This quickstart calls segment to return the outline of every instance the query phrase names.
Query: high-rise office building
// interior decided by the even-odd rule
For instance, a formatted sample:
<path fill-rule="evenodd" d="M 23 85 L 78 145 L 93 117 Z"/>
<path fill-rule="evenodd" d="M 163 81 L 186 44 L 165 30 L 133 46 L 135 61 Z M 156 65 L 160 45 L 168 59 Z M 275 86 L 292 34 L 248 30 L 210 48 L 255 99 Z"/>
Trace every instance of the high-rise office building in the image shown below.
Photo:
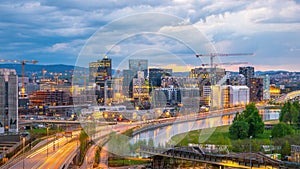
<path fill-rule="evenodd" d="M 265 76 L 261 76 L 259 77 L 263 79 L 263 99 L 265 100 L 269 100 L 270 98 L 270 77 L 267 75 L 263 75 Z"/>
<path fill-rule="evenodd" d="M 144 77 L 142 78 L 146 79 L 148 75 L 148 60 L 144 59 L 129 59 L 129 69 L 127 69 L 123 70 L 123 94 L 124 96 L 132 98 L 133 97 L 133 93 L 132 89 L 133 85 L 133 78 L 137 78 L 138 71 L 142 71 L 144 75 Z"/>
<path fill-rule="evenodd" d="M 122 91 L 124 92 L 122 92 L 124 96 L 128 97 L 132 97 L 132 83 L 134 76 L 135 78 L 136 73 L 134 71 L 130 70 L 123 70 L 123 86 Z"/>
<path fill-rule="evenodd" d="M 12 69 L 0 69 L 0 133 L 9 132 L 18 132 L 18 79 L 16 73 L 16 71 Z"/>
<path fill-rule="evenodd" d="M 153 88 L 160 87 L 161 87 L 161 82 L 162 78 L 164 75 L 169 76 L 173 75 L 172 74 L 172 69 L 166 69 L 154 68 L 150 68 L 149 71 L 149 82 L 150 88 L 155 87 Z"/>
<path fill-rule="evenodd" d="M 97 71 L 100 66 L 101 62 L 101 60 L 99 60 L 95 62 L 90 62 L 89 65 L 89 82 L 91 83 L 95 83 L 95 79 L 97 75 Z"/>
<path fill-rule="evenodd" d="M 254 78 L 254 72 L 255 74 L 254 70 L 254 67 L 249 66 L 247 67 L 240 67 L 239 70 L 239 74 L 240 74 L 244 75 L 245 79 L 246 86 L 250 87 L 250 79 L 253 78 Z"/>
<path fill-rule="evenodd" d="M 253 102 L 259 102 L 263 100 L 263 90 L 264 92 L 263 83 L 263 79 L 261 78 L 250 78 L 250 101 Z"/>
<path fill-rule="evenodd" d="M 112 79 L 112 63 L 111 59 L 106 56 L 100 61 L 100 65 L 98 68 L 96 75 L 95 82 L 97 86 L 96 88 L 97 102 L 101 104 L 105 104 L 105 97 L 109 96 L 108 95 L 107 90 L 109 88 L 111 88 L 111 83 L 107 83 L 107 81 Z"/>
<path fill-rule="evenodd" d="M 139 71 L 143 71 L 144 73 L 144 78 L 147 78 L 148 74 L 148 60 L 144 59 L 129 59 L 129 70 L 131 70 L 136 73 Z"/>

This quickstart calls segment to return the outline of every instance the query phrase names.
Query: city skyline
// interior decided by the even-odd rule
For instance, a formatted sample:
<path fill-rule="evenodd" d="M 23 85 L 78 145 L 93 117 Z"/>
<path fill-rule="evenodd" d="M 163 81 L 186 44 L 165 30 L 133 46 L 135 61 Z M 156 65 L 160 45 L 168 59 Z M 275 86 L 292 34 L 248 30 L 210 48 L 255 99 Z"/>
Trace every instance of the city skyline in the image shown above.
<path fill-rule="evenodd" d="M 0 5 L 1 11 L 1 22 L 3 26 L 0 32 L 2 39 L 0 43 L 2 47 L 0 55 L 4 59 L 17 59 L 38 60 L 40 64 L 58 64 L 77 65 L 76 61 L 80 52 L 88 40 L 99 28 L 128 16 L 141 14 L 145 12 L 160 13 L 180 18 L 199 30 L 217 52 L 222 53 L 253 52 L 257 56 L 249 57 L 236 57 L 222 58 L 222 62 L 235 61 L 247 61 L 258 70 L 277 70 L 300 71 L 299 60 L 300 47 L 297 42 L 299 38 L 299 19 L 298 15 L 300 8 L 299 1 L 287 1 L 278 3 L 276 0 L 263 2 L 259 1 L 243 2 L 228 1 L 224 2 L 216 1 L 204 1 L 200 3 L 192 1 L 188 3 L 176 0 L 172 2 L 125 2 L 120 4 L 95 1 L 89 4 L 78 1 L 56 3 L 47 1 L 30 1 L 20 2 L 16 1 L 4 2 Z M 162 56 L 169 57 L 170 55 L 189 59 L 184 66 L 194 67 L 203 64 L 197 61 L 193 52 L 182 47 L 182 44 L 159 37 L 142 35 L 134 38 L 119 45 L 111 46 L 103 46 L 106 51 L 111 50 L 112 59 L 116 58 L 116 62 L 121 63 L 122 61 L 117 54 L 125 49 L 137 49 L 162 48 L 163 51 L 156 51 L 151 54 L 163 54 Z M 131 23 L 141 26 L 145 25 L 145 20 L 137 19 Z M 91 57 L 94 61 L 103 57 L 105 53 L 99 53 Z M 157 27 L 158 19 L 152 21 L 151 28 Z M 238 70 L 236 66 L 223 67 L 230 70 Z M 173 63 L 161 62 L 166 67 L 170 67 Z M 119 34 L 113 33 L 109 35 L 113 39 Z M 190 37 L 192 41 L 200 36 Z M 127 27 L 122 27 L 122 32 L 126 31 Z M 130 53 L 122 57 L 133 55 Z M 165 23 L 164 18 L 159 18 Z M 183 65 L 174 64 L 179 67 Z"/>

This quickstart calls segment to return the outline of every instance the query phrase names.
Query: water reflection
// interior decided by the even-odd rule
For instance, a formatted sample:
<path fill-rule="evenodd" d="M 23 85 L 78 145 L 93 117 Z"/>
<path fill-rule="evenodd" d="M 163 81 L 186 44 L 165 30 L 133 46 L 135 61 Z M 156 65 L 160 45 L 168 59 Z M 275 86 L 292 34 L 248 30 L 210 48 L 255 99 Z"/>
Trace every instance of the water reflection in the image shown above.
<path fill-rule="evenodd" d="M 177 123 L 163 127 L 152 130 L 149 130 L 138 134 L 131 138 L 130 142 L 131 144 L 135 144 L 139 141 L 144 140 L 148 141 L 149 139 L 153 139 L 154 143 L 154 146 L 164 146 L 171 138 L 172 137 L 178 134 L 189 132 L 189 131 L 203 129 L 210 128 L 212 129 L 202 134 L 204 135 L 205 133 L 205 137 L 209 136 L 214 132 L 214 128 L 223 125 L 230 125 L 234 117 L 233 115 L 229 116 L 225 115 L 227 116 L 220 117 L 216 117 L 204 119 L 193 121 L 182 123 Z M 200 138 L 201 136 L 201 132 L 199 136 Z"/>
<path fill-rule="evenodd" d="M 199 140 L 204 141 L 214 132 L 214 128 L 219 126 L 226 125 L 231 125 L 235 116 L 236 115 L 225 115 L 221 117 L 215 117 L 204 119 L 193 121 L 182 123 L 173 124 L 163 127 L 152 130 L 150 130 L 140 133 L 136 135 L 132 138 L 130 139 L 130 143 L 133 144 L 137 143 L 139 141 L 144 140 L 148 142 L 149 139 L 153 139 L 154 143 L 154 146 L 162 146 L 166 144 L 174 135 L 185 133 L 193 130 L 206 129 L 210 129 L 206 131 L 199 134 Z M 264 121 L 271 120 L 278 120 L 279 118 L 280 113 L 280 109 L 261 109 L 260 113 Z M 201 138 L 201 134 L 203 137 L 205 138 Z"/>

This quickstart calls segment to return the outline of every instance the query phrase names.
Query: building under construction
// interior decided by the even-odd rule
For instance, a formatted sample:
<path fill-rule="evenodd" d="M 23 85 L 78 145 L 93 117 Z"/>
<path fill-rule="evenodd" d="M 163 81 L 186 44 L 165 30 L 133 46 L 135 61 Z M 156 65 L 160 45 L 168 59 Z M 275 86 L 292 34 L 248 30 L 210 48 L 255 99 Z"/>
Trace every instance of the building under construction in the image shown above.
<path fill-rule="evenodd" d="M 68 105 L 72 104 L 71 97 L 70 93 L 68 92 L 57 90 L 53 91 L 49 90 L 43 90 L 45 91 L 39 90 L 41 91 L 36 91 L 30 94 L 29 97 L 30 106 L 55 106 Z"/>
<path fill-rule="evenodd" d="M 0 69 L 0 133 L 4 133 L 11 132 L 13 133 L 18 132 L 18 80 L 16 72 L 14 69 Z"/>

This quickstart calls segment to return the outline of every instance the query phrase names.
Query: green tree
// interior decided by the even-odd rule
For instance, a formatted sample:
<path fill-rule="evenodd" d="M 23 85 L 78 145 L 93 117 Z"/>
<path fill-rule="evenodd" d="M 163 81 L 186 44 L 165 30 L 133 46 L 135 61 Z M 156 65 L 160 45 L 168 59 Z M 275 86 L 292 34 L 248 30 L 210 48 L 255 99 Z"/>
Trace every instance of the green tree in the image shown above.
<path fill-rule="evenodd" d="M 97 147 L 97 149 L 95 155 L 95 163 L 98 164 L 100 163 L 100 159 L 101 147 Z"/>
<path fill-rule="evenodd" d="M 286 123 L 281 122 L 277 124 L 273 127 L 273 128 L 271 132 L 273 137 L 283 137 L 287 135 L 294 134 L 294 130 L 290 127 L 292 126 L 286 124 Z"/>
<path fill-rule="evenodd" d="M 88 137 L 87 133 L 83 130 L 82 130 L 79 136 L 80 146 L 80 150 L 79 161 L 80 165 L 83 161 L 85 153 L 87 149 L 88 143 Z"/>
<path fill-rule="evenodd" d="M 256 111 L 252 112 L 252 116 L 251 114 L 247 119 L 244 120 L 249 124 L 248 136 L 252 136 L 255 137 L 259 134 L 262 134 L 264 131 L 264 123 L 261 117 L 259 116 L 258 111 Z"/>
<path fill-rule="evenodd" d="M 235 121 L 229 128 L 229 133 L 231 138 L 234 139 L 242 139 L 247 137 L 248 136 L 249 126 L 245 121 Z"/>
<path fill-rule="evenodd" d="M 291 103 L 292 102 L 288 102 L 286 103 L 285 103 L 283 107 L 282 106 L 280 116 L 279 118 L 280 122 L 283 122 L 291 124 L 296 123 L 298 122 L 299 116 L 300 107 L 299 103 L 295 102 Z"/>
<path fill-rule="evenodd" d="M 254 103 L 249 103 L 251 104 L 247 105 L 245 110 L 244 110 L 242 115 L 244 119 L 246 119 L 250 117 L 254 112 L 257 112 L 258 114 L 258 109 L 256 107 Z"/>
<path fill-rule="evenodd" d="M 281 151 L 282 156 L 290 155 L 291 153 L 291 147 L 288 141 L 286 139 L 286 141 L 282 149 L 282 153 Z"/>
<path fill-rule="evenodd" d="M 154 141 L 151 137 L 148 141 L 148 144 L 147 145 L 151 147 L 154 147 Z"/>
<path fill-rule="evenodd" d="M 241 120 L 243 120 L 249 124 L 248 136 L 252 136 L 255 137 L 259 134 L 262 134 L 264 131 L 264 123 L 262 119 L 259 114 L 259 112 L 254 103 L 250 103 L 252 104 L 247 105 L 245 110 L 243 112 Z"/>

